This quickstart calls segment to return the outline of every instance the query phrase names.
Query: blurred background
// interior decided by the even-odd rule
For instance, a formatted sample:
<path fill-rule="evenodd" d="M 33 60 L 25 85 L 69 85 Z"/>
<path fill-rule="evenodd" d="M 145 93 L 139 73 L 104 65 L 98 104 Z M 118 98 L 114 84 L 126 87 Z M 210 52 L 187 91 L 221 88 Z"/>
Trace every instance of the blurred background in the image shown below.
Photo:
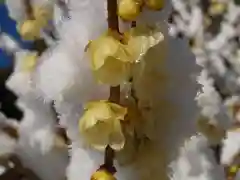
<path fill-rule="evenodd" d="M 233 95 L 240 96 L 240 0 L 164 0 L 172 2 L 172 11 L 168 20 L 169 26 L 169 34 L 179 39 L 183 39 L 189 42 L 189 46 L 196 58 L 197 63 L 209 72 L 209 77 L 214 79 L 214 88 L 217 90 L 223 101 Z M 28 42 L 21 40 L 16 28 L 16 23 L 9 17 L 7 9 L 4 4 L 4 0 L 0 0 L 0 79 L 1 86 L 0 89 L 0 97 L 3 97 L 1 88 L 5 88 L 5 82 L 12 72 L 14 56 L 14 51 L 8 51 L 6 47 L 7 41 L 3 42 L 3 36 L 10 37 L 11 41 L 17 43 L 20 49 L 30 49 L 34 48 L 32 42 Z M 0 99 L 1 103 L 4 99 Z"/>
<path fill-rule="evenodd" d="M 6 33 L 11 37 L 17 42 L 18 42 L 21 47 L 24 48 L 31 48 L 31 44 L 30 42 L 22 41 L 16 29 L 16 24 L 13 20 L 9 18 L 7 9 L 4 4 L 4 0 L 0 0 L 0 32 L 3 33 L 3 32 Z M 1 48 L 0 49 L 0 67 L 1 69 L 10 67 L 12 63 L 12 55 L 7 53 Z"/>
<path fill-rule="evenodd" d="M 0 3 L 0 57 L 0 104 L 1 110 L 7 117 L 11 118 L 15 118 L 19 120 L 21 120 L 21 119 L 23 115 L 22 111 L 16 106 L 15 105 L 16 99 L 17 101 L 17 96 L 5 86 L 6 81 L 11 74 L 13 70 L 14 60 L 14 52 L 8 51 L 6 47 L 6 43 L 2 37 L 6 36 L 11 38 L 20 48 L 24 49 L 28 49 L 32 47 L 32 43 L 30 42 L 22 41 L 16 29 L 16 23 L 8 16 L 8 12 L 6 7 L 3 2 L 3 0 L 1 0 Z"/>

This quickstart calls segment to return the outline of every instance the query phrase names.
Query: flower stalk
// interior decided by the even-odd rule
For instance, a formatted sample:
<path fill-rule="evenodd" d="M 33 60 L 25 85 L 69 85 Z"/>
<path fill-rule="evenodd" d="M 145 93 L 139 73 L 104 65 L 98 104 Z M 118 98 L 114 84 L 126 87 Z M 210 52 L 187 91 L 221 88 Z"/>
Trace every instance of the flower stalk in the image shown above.
<path fill-rule="evenodd" d="M 33 13 L 33 8 L 32 8 L 30 0 L 23 0 L 24 8 L 25 6 L 25 11 L 27 18 L 27 19 L 32 20 L 34 20 L 35 19 Z"/>
<path fill-rule="evenodd" d="M 120 33 L 119 28 L 118 18 L 117 13 L 117 0 L 107 0 L 108 21 L 108 28 L 114 32 Z M 115 154 L 113 149 L 109 146 L 108 145 L 105 151 L 104 166 L 104 167 L 111 172 L 113 167 L 114 154 Z M 120 102 L 120 85 L 119 85 L 115 87 L 110 87 L 110 92 L 109 101 L 113 103 L 119 104 Z"/>

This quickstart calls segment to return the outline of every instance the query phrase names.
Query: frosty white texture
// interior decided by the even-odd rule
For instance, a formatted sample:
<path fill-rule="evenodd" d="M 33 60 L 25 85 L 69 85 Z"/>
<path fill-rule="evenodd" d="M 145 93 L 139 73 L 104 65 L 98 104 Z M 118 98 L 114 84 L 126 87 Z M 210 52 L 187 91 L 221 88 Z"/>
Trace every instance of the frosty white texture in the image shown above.
<path fill-rule="evenodd" d="M 227 9 L 223 12 L 223 20 L 219 28 L 219 32 L 212 33 L 208 28 L 208 23 L 213 24 L 215 22 L 203 17 L 210 17 L 206 12 L 196 13 L 196 9 L 199 9 L 201 1 L 193 1 L 173 0 L 173 7 L 177 12 L 173 19 L 173 23 L 171 25 L 173 28 L 172 35 L 176 35 L 180 32 L 182 33 L 191 39 L 193 43 L 191 48 L 196 57 L 197 63 L 203 67 L 203 70 L 201 74 L 198 78 L 198 82 L 203 85 L 202 91 L 198 94 L 197 98 L 198 104 L 201 108 L 201 113 L 209 118 L 210 123 L 212 123 L 226 130 L 226 139 L 223 140 L 223 147 L 221 155 L 222 162 L 221 163 L 225 165 L 230 165 L 233 161 L 234 157 L 239 154 L 238 140 L 237 139 L 239 131 L 232 131 L 230 127 L 235 126 L 239 127 L 239 109 L 237 109 L 239 104 L 239 56 L 239 48 L 237 40 L 239 40 L 239 20 L 240 8 L 232 1 L 219 0 L 214 2 L 221 3 L 226 3 L 222 5 Z M 210 176 L 201 178 L 205 179 L 220 179 L 220 177 Z M 193 29 L 192 27 L 192 22 L 196 23 Z M 236 158 L 237 160 L 233 163 L 238 163 L 240 159 Z M 194 176 L 193 179 L 197 179 Z"/>
<path fill-rule="evenodd" d="M 176 162 L 173 163 L 172 166 L 177 171 L 174 171 L 172 180 L 182 180 L 186 179 L 191 180 L 205 180 L 203 179 L 211 180 L 215 179 L 224 180 L 225 178 L 224 171 L 222 167 L 216 163 L 215 159 L 213 157 L 213 152 L 209 149 L 207 141 L 207 139 L 200 135 L 191 138 L 185 143 L 180 152 L 180 155 Z"/>
<path fill-rule="evenodd" d="M 59 41 L 42 54 L 33 72 L 24 72 L 17 67 L 21 64 L 20 58 L 28 53 L 21 51 L 16 54 L 16 68 L 8 82 L 8 86 L 20 96 L 18 104 L 25 112 L 23 120 L 19 126 L 20 137 L 18 153 L 22 158 L 26 166 L 31 168 L 44 180 L 59 180 L 64 178 L 67 163 L 66 175 L 68 180 L 88 180 L 92 173 L 103 163 L 103 154 L 95 151 L 86 146 L 78 130 L 78 121 L 82 114 L 84 104 L 91 100 L 107 99 L 109 95 L 109 86 L 96 83 L 91 71 L 89 58 L 84 51 L 89 41 L 98 37 L 107 30 L 107 23 L 106 0 L 69 0 L 68 5 L 70 18 L 58 26 Z M 143 112 L 145 117 L 153 122 L 148 124 L 146 132 L 154 143 L 142 148 L 140 152 L 136 154 L 137 158 L 134 163 L 123 166 L 116 162 L 118 180 L 164 180 L 168 179 L 179 180 L 208 180 L 212 179 L 221 180 L 220 174 L 223 170 L 214 162 L 212 152 L 208 147 L 208 143 L 204 137 L 198 136 L 195 126 L 195 120 L 199 112 L 195 98 L 199 88 L 196 79 L 199 70 L 194 57 L 190 51 L 185 40 L 177 40 L 169 36 L 169 30 L 165 21 L 169 15 L 170 1 L 167 1 L 167 7 L 161 12 L 151 12 L 145 8 L 136 23 L 145 23 L 159 26 L 164 36 L 164 40 L 150 50 L 142 59 L 145 64 L 139 63 L 134 72 L 134 85 L 137 90 L 137 94 L 143 109 L 147 104 L 151 107 L 150 111 Z M 199 103 L 203 108 L 204 113 L 210 116 L 215 116 L 219 111 L 219 97 L 213 89 L 211 80 L 206 77 L 207 73 L 203 72 L 198 82 L 204 85 L 203 89 L 205 93 L 199 97 Z M 52 113 L 50 104 L 53 100 L 60 119 L 60 125 L 66 128 L 68 136 L 72 142 L 70 153 L 70 163 L 68 161 L 66 150 L 53 149 L 56 124 L 56 120 Z M 24 13 L 21 4 L 12 3 L 12 0 L 6 0 L 12 18 L 21 22 L 24 18 Z M 193 21 L 189 32 L 189 36 L 197 34 L 195 26 L 198 21 Z M 200 19 L 199 14 L 199 9 L 195 9 L 196 19 Z M 122 22 L 121 29 L 129 27 Z M 170 164 L 174 164 L 171 170 L 167 169 Z M 45 1 L 36 1 L 32 3 L 44 3 Z M 54 18 L 58 18 L 60 13 L 56 13 Z M 215 177 L 215 172 L 220 176 Z M 172 173 L 172 178 L 168 176 Z"/>

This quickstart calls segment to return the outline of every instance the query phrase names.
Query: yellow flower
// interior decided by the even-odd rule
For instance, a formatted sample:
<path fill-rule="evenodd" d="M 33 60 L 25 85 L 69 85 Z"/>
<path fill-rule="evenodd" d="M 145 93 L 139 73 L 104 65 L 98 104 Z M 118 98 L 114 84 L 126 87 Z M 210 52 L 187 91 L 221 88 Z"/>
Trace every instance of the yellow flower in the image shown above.
<path fill-rule="evenodd" d="M 224 3 L 213 3 L 210 7 L 208 11 L 210 15 L 218 15 L 224 13 L 227 7 L 228 6 Z"/>
<path fill-rule="evenodd" d="M 39 38 L 40 37 L 41 27 L 41 23 L 37 22 L 39 21 L 33 20 L 28 20 L 24 21 L 21 25 L 20 23 L 17 28 L 19 33 L 24 40 L 34 40 Z"/>
<path fill-rule="evenodd" d="M 158 44 L 159 42 L 164 40 L 164 37 L 157 27 L 142 26 L 138 26 L 135 28 L 133 28 L 124 34 L 121 43 L 118 38 L 114 37 L 114 33 L 108 33 L 93 41 L 91 41 L 87 47 L 87 50 L 91 57 L 92 65 L 92 69 L 95 75 L 97 80 L 101 83 L 108 84 L 112 86 L 116 86 L 122 83 L 130 78 L 132 64 L 135 63 L 142 58 L 143 54 L 144 56 L 150 48 Z"/>
<path fill-rule="evenodd" d="M 40 7 L 34 7 L 33 10 L 35 19 L 36 19 L 41 26 L 42 27 L 46 26 L 48 22 L 52 17 L 53 16 L 53 12 L 50 8 L 46 7 L 42 7 L 42 6 Z"/>
<path fill-rule="evenodd" d="M 234 174 L 236 174 L 239 170 L 239 166 L 235 165 L 232 165 L 229 169 L 229 173 Z"/>
<path fill-rule="evenodd" d="M 137 61 L 141 59 L 148 51 L 148 50 L 156 45 L 160 42 L 164 40 L 164 36 L 161 32 L 157 27 L 152 27 L 145 25 L 140 25 L 136 27 L 131 29 L 127 32 L 125 32 L 124 36 L 125 38 L 126 48 L 130 54 L 132 59 L 131 61 Z"/>
<path fill-rule="evenodd" d="M 32 71 L 36 66 L 38 57 L 37 53 L 28 53 L 30 54 L 26 55 L 22 61 L 22 70 L 26 72 Z"/>
<path fill-rule="evenodd" d="M 96 149 L 103 151 L 109 145 L 112 149 L 117 150 L 121 150 L 124 146 L 125 142 L 125 138 L 122 131 L 121 122 L 124 118 L 127 112 L 127 109 L 116 104 L 105 101 L 97 101 L 95 102 L 91 102 L 86 105 L 84 114 L 79 121 L 79 127 L 80 131 L 85 139 L 87 143 Z"/>
<path fill-rule="evenodd" d="M 116 180 L 116 178 L 110 173 L 104 170 L 99 170 L 97 171 L 92 175 L 91 180 Z"/>
<path fill-rule="evenodd" d="M 144 2 L 148 8 L 152 9 L 153 10 L 159 10 L 163 8 L 165 4 L 165 0 L 144 0 Z"/>
<path fill-rule="evenodd" d="M 120 41 L 111 36 L 107 34 L 108 35 L 104 35 L 97 39 L 89 43 L 88 49 L 87 49 L 91 57 L 92 65 L 92 69 L 95 75 L 98 82 L 111 85 L 112 86 L 116 86 L 120 84 L 125 80 L 127 80 L 129 76 L 131 63 L 130 60 L 131 60 L 129 54 L 126 49 L 125 49 L 123 44 L 120 43 Z"/>
<path fill-rule="evenodd" d="M 132 21 L 135 20 L 140 13 L 142 4 L 143 3 L 142 0 L 120 0 L 118 4 L 118 15 L 124 20 Z"/>

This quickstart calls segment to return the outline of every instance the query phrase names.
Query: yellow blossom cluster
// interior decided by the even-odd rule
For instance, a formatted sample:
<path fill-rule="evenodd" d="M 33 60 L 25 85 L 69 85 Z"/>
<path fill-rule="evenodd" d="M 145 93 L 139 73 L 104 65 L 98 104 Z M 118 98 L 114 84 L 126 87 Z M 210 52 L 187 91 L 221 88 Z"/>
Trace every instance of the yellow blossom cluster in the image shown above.
<path fill-rule="evenodd" d="M 209 15 L 213 15 L 212 16 L 221 14 L 225 12 L 227 8 L 227 3 L 223 2 L 220 2 L 216 0 L 212 0 L 211 3 L 211 4 L 208 10 Z"/>
<path fill-rule="evenodd" d="M 86 50 L 90 57 L 92 70 L 95 77 L 98 82 L 112 86 L 117 86 L 127 81 L 131 76 L 131 69 L 135 63 L 138 63 L 150 48 L 162 41 L 164 37 L 160 31 L 156 27 L 142 26 L 137 26 L 124 33 L 121 38 L 116 37 L 109 31 L 97 39 L 90 42 Z M 122 122 L 127 113 L 127 109 L 119 105 L 106 101 L 90 102 L 86 107 L 86 111 L 81 119 L 79 125 L 80 131 L 90 145 L 99 150 L 104 150 L 108 145 L 113 149 L 119 151 L 124 147 L 125 141 L 124 133 L 122 131 Z"/>
<path fill-rule="evenodd" d="M 116 180 L 116 178 L 110 173 L 105 170 L 101 170 L 97 171 L 92 175 L 91 180 Z"/>
<path fill-rule="evenodd" d="M 52 11 L 49 9 L 45 7 L 34 7 L 33 10 L 33 19 L 28 19 L 22 22 L 18 23 L 17 28 L 19 32 L 19 33 L 24 40 L 34 40 L 39 38 L 41 33 L 41 29 L 45 27 L 48 23 L 49 20 L 52 16 Z"/>
<path fill-rule="evenodd" d="M 162 9 L 165 3 L 164 2 L 166 1 L 162 0 L 120 0 L 118 4 L 118 15 L 124 20 L 128 21 L 132 21 L 136 20 L 136 19 L 140 13 L 143 7 L 145 6 L 151 9 L 152 10 L 158 10 Z"/>
<path fill-rule="evenodd" d="M 129 81 L 133 76 L 132 72 L 135 64 L 141 62 L 148 51 L 165 39 L 158 26 L 151 26 L 143 24 L 137 24 L 137 25 L 124 32 L 120 33 L 116 32 L 119 30 L 109 28 L 109 30 L 96 39 L 90 41 L 85 50 L 90 57 L 91 69 L 97 82 L 102 84 L 106 84 L 112 87 L 118 87 L 124 83 Z M 79 129 L 87 144 L 98 150 L 103 151 L 108 147 L 116 151 L 119 151 L 123 149 L 125 144 L 126 133 L 134 134 L 134 127 L 137 120 L 133 120 L 133 122 L 129 122 L 130 118 L 138 118 L 140 123 L 141 112 L 140 115 L 137 108 L 137 104 L 133 104 L 135 108 L 131 108 L 125 105 L 119 105 L 120 102 L 113 102 L 106 100 L 100 100 L 102 101 L 90 102 L 85 106 L 85 110 L 83 115 L 79 121 Z M 164 0 L 120 0 L 117 4 L 118 16 L 124 20 L 134 21 L 140 13 L 141 9 L 145 6 L 152 10 L 159 10 L 163 8 L 164 4 Z M 135 112 L 130 112 L 134 110 Z"/>
<path fill-rule="evenodd" d="M 127 143 L 129 145 L 128 136 L 135 137 L 136 132 L 141 131 L 140 123 L 143 122 L 143 118 L 139 109 L 137 101 L 134 97 L 132 102 L 125 103 L 120 100 L 121 98 L 120 86 L 128 82 L 133 76 L 133 70 L 136 64 L 142 61 L 149 50 L 164 40 L 164 37 L 157 25 L 152 26 L 139 24 L 122 33 L 119 33 L 117 27 L 110 27 L 112 22 L 108 22 L 109 26 L 108 30 L 98 38 L 89 42 L 85 49 L 90 58 L 91 69 L 95 78 L 98 83 L 105 84 L 110 86 L 110 96 L 109 100 L 103 100 L 90 102 L 85 105 L 83 116 L 79 120 L 79 130 L 85 141 L 89 146 L 100 151 L 105 151 L 105 160 L 104 165 L 106 165 L 105 169 L 96 171 L 91 177 L 91 180 L 117 180 L 113 175 L 114 173 L 109 170 L 109 166 L 114 166 L 109 161 L 113 161 L 113 157 L 107 153 L 109 148 L 113 151 L 122 151 Z M 114 0 L 113 4 L 117 6 L 117 11 L 113 18 L 108 19 L 117 19 L 115 15 L 117 15 L 124 20 L 129 21 L 135 21 L 144 6 L 152 10 L 159 10 L 163 8 L 165 0 Z M 112 98 L 114 93 L 116 93 L 117 98 Z M 109 12 L 109 15 L 113 15 L 115 12 Z M 141 136 L 146 138 L 144 135 Z"/>

